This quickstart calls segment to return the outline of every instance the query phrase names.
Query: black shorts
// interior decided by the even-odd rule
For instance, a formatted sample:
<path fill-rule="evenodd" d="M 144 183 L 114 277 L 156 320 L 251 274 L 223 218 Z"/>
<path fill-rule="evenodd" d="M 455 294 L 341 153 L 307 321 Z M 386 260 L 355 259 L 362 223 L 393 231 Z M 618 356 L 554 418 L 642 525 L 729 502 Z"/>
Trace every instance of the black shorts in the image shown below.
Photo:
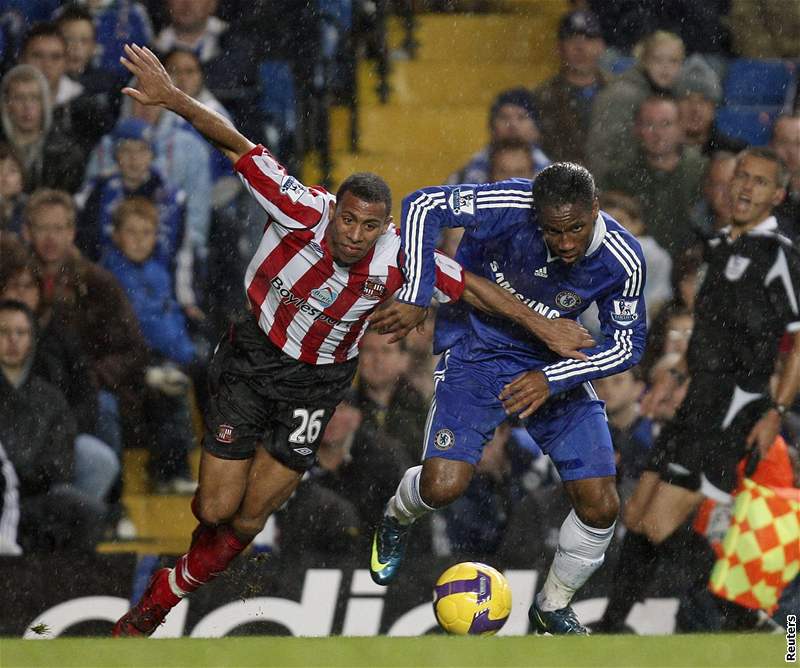
<path fill-rule="evenodd" d="M 209 404 L 205 419 L 206 431 L 202 446 L 210 453 L 223 459 L 247 459 L 254 455 L 256 444 L 260 442 L 271 455 L 288 467 L 298 471 L 305 471 L 314 464 L 320 438 L 337 405 L 350 387 L 357 368 L 357 358 L 340 364 L 310 365 L 288 356 L 275 346 L 258 326 L 254 317 L 248 315 L 233 324 L 218 346 L 209 366 Z"/>
<path fill-rule="evenodd" d="M 702 487 L 703 477 L 717 489 L 730 493 L 737 485 L 737 465 L 747 452 L 746 439 L 752 428 L 770 406 L 770 400 L 766 387 L 762 393 L 742 390 L 731 377 L 701 374 L 692 378 L 686 397 L 671 421 L 665 425 L 654 445 L 646 469 L 657 472 L 666 482 L 697 491 Z"/>

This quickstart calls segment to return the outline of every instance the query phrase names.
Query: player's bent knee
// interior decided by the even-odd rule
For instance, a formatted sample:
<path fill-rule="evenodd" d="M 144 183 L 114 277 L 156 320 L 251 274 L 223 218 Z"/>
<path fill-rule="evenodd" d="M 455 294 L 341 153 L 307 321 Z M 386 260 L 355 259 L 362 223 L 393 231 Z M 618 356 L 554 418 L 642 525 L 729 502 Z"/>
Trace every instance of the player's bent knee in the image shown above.
<path fill-rule="evenodd" d="M 464 490 L 458 486 L 448 485 L 431 485 L 425 488 L 420 486 L 420 494 L 424 503 L 433 508 L 440 508 L 445 507 L 459 498 Z"/>
<path fill-rule="evenodd" d="M 581 521 L 590 526 L 598 528 L 607 528 L 613 525 L 619 515 L 620 501 L 615 489 L 610 492 L 602 495 L 591 503 L 585 504 L 576 508 L 576 512 Z"/>
<path fill-rule="evenodd" d="M 465 462 L 458 462 L 435 458 L 424 462 L 419 487 L 420 495 L 424 503 L 433 508 L 441 508 L 448 505 L 458 499 L 465 491 L 472 477 L 473 467 Z"/>
<path fill-rule="evenodd" d="M 195 513 L 199 520 L 205 524 L 214 525 L 224 524 L 230 521 L 235 514 L 236 508 L 224 500 L 212 499 L 206 500 L 200 499 L 194 506 Z"/>
<path fill-rule="evenodd" d="M 231 523 L 234 530 L 239 534 L 247 536 L 255 536 L 261 532 L 264 527 L 266 522 L 266 518 L 258 517 L 251 518 L 247 517 L 237 516 Z"/>

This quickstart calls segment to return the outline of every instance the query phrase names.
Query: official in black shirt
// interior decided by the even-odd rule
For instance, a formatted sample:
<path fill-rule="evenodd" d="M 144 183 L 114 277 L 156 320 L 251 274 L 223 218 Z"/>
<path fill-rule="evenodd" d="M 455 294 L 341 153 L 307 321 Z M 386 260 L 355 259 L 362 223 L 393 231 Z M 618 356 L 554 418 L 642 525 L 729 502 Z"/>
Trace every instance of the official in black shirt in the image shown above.
<path fill-rule="evenodd" d="M 674 419 L 664 427 L 653 449 L 653 455 L 625 511 L 626 535 L 615 578 L 615 587 L 599 630 L 609 632 L 620 631 L 633 604 L 640 598 L 659 555 L 687 549 L 692 550 L 692 565 L 697 567 L 697 586 L 703 587 L 714 559 L 706 542 L 683 525 L 705 496 L 727 501 L 736 484 L 736 465 L 750 449 L 764 457 L 776 439 L 784 412 L 793 404 L 800 382 L 800 256 L 790 240 L 780 232 L 773 210 L 784 199 L 789 172 L 776 153 L 768 148 L 750 148 L 739 154 L 730 187 L 732 223 L 705 241 L 706 276 L 696 299 L 693 335 L 683 364 L 676 375 L 690 378 L 687 394 Z M 780 370 L 774 395 L 770 395 L 769 380 L 776 367 L 779 341 L 785 331 L 793 338 L 793 349 Z M 643 412 L 675 388 L 675 377 L 653 388 L 643 403 Z M 746 618 L 742 609 L 725 602 L 726 611 Z"/>

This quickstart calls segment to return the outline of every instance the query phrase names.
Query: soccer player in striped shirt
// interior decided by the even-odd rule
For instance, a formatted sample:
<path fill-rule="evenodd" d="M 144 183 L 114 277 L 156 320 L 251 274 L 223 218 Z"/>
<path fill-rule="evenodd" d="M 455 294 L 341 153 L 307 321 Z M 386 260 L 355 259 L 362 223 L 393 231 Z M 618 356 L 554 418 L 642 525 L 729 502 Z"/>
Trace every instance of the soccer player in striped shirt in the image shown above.
<path fill-rule="evenodd" d="M 209 368 L 210 399 L 201 459 L 199 487 L 191 506 L 199 522 L 188 553 L 179 558 L 175 568 L 157 571 L 140 601 L 114 626 L 114 636 L 151 635 L 180 599 L 218 575 L 260 532 L 270 514 L 288 499 L 306 470 L 315 463 L 320 436 L 356 372 L 358 345 L 372 312 L 403 285 L 401 241 L 391 224 L 391 195 L 387 184 L 375 174 L 356 174 L 345 180 L 335 198 L 323 189 L 307 187 L 289 175 L 263 146 L 253 144 L 219 115 L 174 87 L 158 58 L 147 49 L 126 45 L 123 63 L 137 79 L 137 87 L 122 91 L 144 105 L 158 105 L 180 114 L 232 161 L 243 183 L 269 216 L 260 243 L 246 272 L 245 285 L 250 312 L 232 325 L 229 336 L 220 342 Z M 465 274 L 458 263 L 437 254 L 432 296 L 443 302 L 462 298 L 492 313 L 512 317 L 562 355 L 583 358 L 578 349 L 593 343 L 587 332 L 575 323 L 551 323 L 487 280 Z M 420 303 L 389 323 L 384 321 L 380 328 L 400 338 L 424 319 L 428 303 Z"/>
<path fill-rule="evenodd" d="M 428 302 L 434 283 L 434 245 L 442 228 L 463 227 L 466 231 L 455 258 L 467 269 L 499 284 L 533 309 L 550 318 L 575 319 L 593 302 L 597 302 L 604 341 L 586 352 L 586 359 L 561 359 L 521 331 L 515 324 L 483 314 L 464 304 L 442 307 L 437 317 L 433 351 L 444 353 L 435 374 L 436 384 L 427 424 L 422 465 L 407 470 L 375 531 L 370 572 L 377 583 L 386 585 L 398 573 L 410 524 L 424 514 L 453 502 L 466 490 L 485 445 L 509 413 L 528 418 L 527 431 L 556 465 L 574 508 L 561 527 L 557 552 L 545 584 L 528 613 L 537 632 L 586 634 L 569 604 L 575 592 L 601 564 L 612 536 L 619 506 L 616 488 L 614 453 L 603 407 L 589 381 L 621 372 L 637 363 L 644 347 L 646 330 L 644 298 L 645 262 L 639 242 L 599 207 L 594 181 L 587 169 L 573 163 L 557 163 L 542 170 L 533 181 L 518 179 L 491 184 L 432 187 L 415 192 L 403 201 L 402 234 L 408 276 L 391 309 L 399 313 Z"/>

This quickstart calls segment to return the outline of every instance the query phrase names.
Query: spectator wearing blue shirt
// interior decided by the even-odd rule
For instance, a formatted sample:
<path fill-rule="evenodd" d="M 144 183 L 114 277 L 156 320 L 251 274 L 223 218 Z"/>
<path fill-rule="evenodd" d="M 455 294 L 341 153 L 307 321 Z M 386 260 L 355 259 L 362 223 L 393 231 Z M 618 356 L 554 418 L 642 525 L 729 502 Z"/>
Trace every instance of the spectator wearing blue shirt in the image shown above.
<path fill-rule="evenodd" d="M 259 62 L 263 57 L 264 25 L 259 25 L 258 38 L 251 37 L 246 30 L 233 30 L 229 24 L 214 15 L 218 3 L 212 0 L 167 0 L 170 23 L 161 30 L 155 41 L 155 47 L 161 53 L 167 53 L 176 48 L 186 48 L 196 53 L 203 67 L 208 87 L 217 99 L 230 111 L 239 127 L 244 127 L 247 132 L 259 135 L 262 130 L 261 126 Z M 250 21 L 258 12 L 258 3 L 251 3 Z M 303 12 L 292 6 L 291 13 L 293 20 Z M 301 51 L 304 46 L 300 43 L 293 46 Z M 308 36 L 304 34 L 299 42 L 308 41 Z M 273 41 L 268 37 L 267 42 Z"/>
<path fill-rule="evenodd" d="M 209 165 L 209 149 L 206 143 L 188 131 L 175 127 L 174 115 L 157 107 L 145 107 L 135 102 L 129 105 L 123 104 L 121 120 L 132 118 L 149 123 L 153 128 L 151 140 L 154 156 L 153 165 L 169 184 L 185 193 L 186 199 L 186 228 L 194 253 L 201 259 L 206 258 L 211 211 L 211 179 Z M 91 154 L 85 177 L 87 182 L 99 177 L 110 176 L 118 172 L 115 149 L 116 137 L 114 131 L 104 136 Z"/>
<path fill-rule="evenodd" d="M 641 379 L 638 366 L 615 375 L 595 380 L 593 384 L 599 398 L 605 402 L 605 408 L 617 460 L 619 489 L 621 497 L 625 499 L 630 496 L 636 483 L 648 460 L 654 437 L 654 424 L 652 420 L 641 415 L 639 402 L 645 390 L 645 384 Z"/>
<path fill-rule="evenodd" d="M 153 39 L 153 30 L 148 12 L 142 4 L 133 0 L 79 0 L 79 4 L 88 9 L 94 20 L 96 32 L 97 52 L 97 66 L 103 70 L 112 72 L 124 78 L 128 78 L 128 74 L 118 59 L 123 55 L 123 47 L 125 43 L 151 44 Z M 56 11 L 56 17 L 60 16 L 60 11 Z"/>
<path fill-rule="evenodd" d="M 177 87 L 185 93 L 199 101 L 232 122 L 232 117 L 226 109 L 205 85 L 203 69 L 199 57 L 194 51 L 181 47 L 177 47 L 163 57 L 164 66 Z M 217 149 L 211 149 L 210 154 L 210 168 L 213 187 L 212 202 L 213 209 L 218 209 L 231 202 L 241 190 L 241 183 L 232 168 L 230 161 Z M 166 116 L 175 127 L 190 132 L 200 138 L 199 133 L 184 119 L 174 114 Z"/>
<path fill-rule="evenodd" d="M 113 246 L 106 251 L 101 262 L 118 280 L 130 300 L 150 352 L 151 364 L 144 375 L 148 390 L 145 413 L 147 423 L 159 426 L 147 431 L 154 440 L 150 466 L 155 492 L 192 493 L 196 485 L 191 479 L 187 462 L 187 453 L 192 444 L 192 432 L 187 392 L 189 380 L 179 367 L 186 367 L 195 361 L 196 351 L 188 332 L 186 319 L 175 297 L 170 275 L 154 255 L 158 241 L 159 214 L 154 204 L 141 196 L 122 201 L 113 214 Z"/>
<path fill-rule="evenodd" d="M 143 196 L 157 204 L 160 222 L 154 257 L 167 271 L 174 273 L 176 294 L 183 307 L 195 307 L 193 287 L 193 256 L 190 239 L 185 232 L 185 194 L 171 186 L 154 166 L 153 128 L 141 119 L 130 118 L 119 123 L 113 132 L 115 162 L 117 166 L 117 173 L 111 176 L 98 178 L 88 183 L 77 198 L 81 211 L 78 227 L 77 246 L 91 259 L 96 261 L 112 244 L 113 224 L 112 218 L 116 208 L 125 197 Z"/>

